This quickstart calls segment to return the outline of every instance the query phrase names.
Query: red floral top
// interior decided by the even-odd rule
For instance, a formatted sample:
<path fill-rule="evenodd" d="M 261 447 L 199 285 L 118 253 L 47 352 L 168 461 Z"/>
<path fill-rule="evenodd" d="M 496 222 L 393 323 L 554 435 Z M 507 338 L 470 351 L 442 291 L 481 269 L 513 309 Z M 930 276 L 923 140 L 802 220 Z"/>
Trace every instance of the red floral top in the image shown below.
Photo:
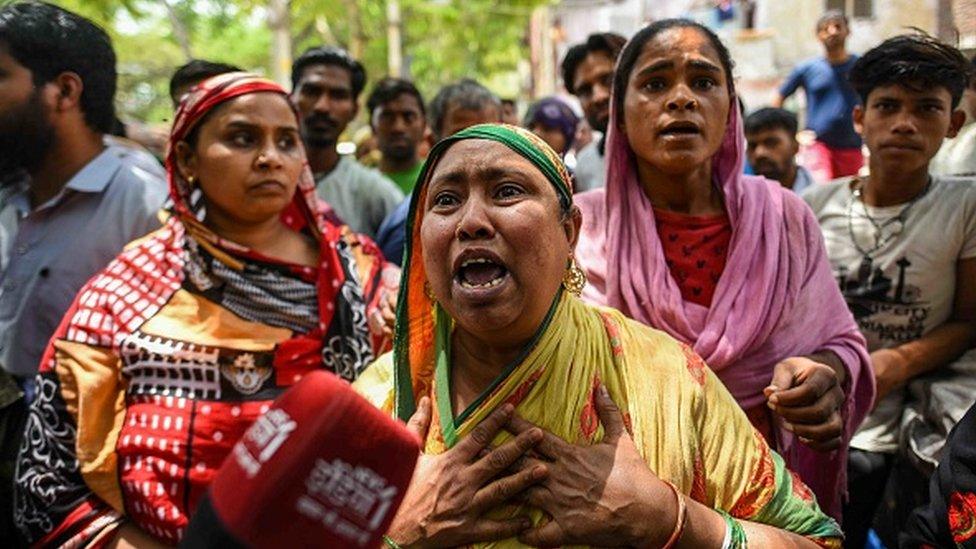
<path fill-rule="evenodd" d="M 670 273 L 680 288 L 683 299 L 706 307 L 710 306 L 719 279 L 724 269 L 733 229 L 726 214 L 711 216 L 692 216 L 654 208 L 654 212 L 656 225 Z"/>

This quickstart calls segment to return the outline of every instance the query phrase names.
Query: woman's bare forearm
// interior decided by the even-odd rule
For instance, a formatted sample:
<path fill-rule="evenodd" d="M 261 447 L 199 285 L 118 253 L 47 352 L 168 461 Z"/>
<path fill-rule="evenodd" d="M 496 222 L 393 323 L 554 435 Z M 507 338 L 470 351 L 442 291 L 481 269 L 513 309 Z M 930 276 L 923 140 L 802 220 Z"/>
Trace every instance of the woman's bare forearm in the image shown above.
<path fill-rule="evenodd" d="M 726 533 L 726 523 L 724 518 L 716 511 L 685 496 L 688 512 L 685 530 L 676 547 L 681 548 L 718 548 L 722 546 Z M 769 525 L 747 521 L 739 520 L 750 546 L 759 547 L 806 548 L 814 549 L 819 547 L 816 543 L 800 535 Z"/>

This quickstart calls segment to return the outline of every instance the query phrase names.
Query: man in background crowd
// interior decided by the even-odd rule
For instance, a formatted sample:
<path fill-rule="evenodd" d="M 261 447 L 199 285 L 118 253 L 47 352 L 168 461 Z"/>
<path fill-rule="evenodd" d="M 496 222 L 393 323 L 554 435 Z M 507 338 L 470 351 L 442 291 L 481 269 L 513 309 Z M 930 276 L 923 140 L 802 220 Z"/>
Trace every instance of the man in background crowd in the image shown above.
<path fill-rule="evenodd" d="M 825 48 L 825 56 L 807 61 L 794 69 L 779 90 L 773 102 L 773 107 L 782 107 L 785 100 L 799 88 L 803 88 L 806 96 L 806 124 L 817 136 L 810 150 L 811 159 L 806 163 L 817 182 L 824 183 L 835 178 L 856 175 L 863 164 L 860 138 L 854 130 L 852 119 L 852 108 L 859 103 L 857 94 L 848 82 L 848 74 L 859 57 L 846 51 L 846 41 L 850 33 L 847 17 L 841 11 L 828 11 L 818 20 L 816 30 L 818 39 Z"/>
<path fill-rule="evenodd" d="M 546 97 L 532 104 L 527 111 L 523 126 L 542 138 L 559 156 L 563 158 L 573 145 L 579 119 L 570 106 L 557 97 Z"/>
<path fill-rule="evenodd" d="M 783 109 L 775 108 L 763 108 L 752 113 L 745 119 L 744 128 L 747 144 L 747 158 L 755 174 L 780 182 L 783 186 L 799 194 L 813 183 L 812 175 L 803 167 L 796 164 L 796 157 L 799 147 L 796 137 L 798 123 L 796 115 Z"/>
<path fill-rule="evenodd" d="M 12 525 L 11 491 L 13 470 L 27 408 L 38 388 L 33 384 L 43 350 L 81 287 L 130 241 L 160 226 L 156 215 L 167 195 L 162 168 L 141 162 L 129 147 L 106 146 L 105 138 L 115 123 L 114 100 L 117 79 L 115 54 L 108 35 L 89 20 L 46 3 L 19 3 L 0 9 L 0 179 L 4 182 L 0 200 L 0 516 L 0 540 L 18 540 Z"/>
<path fill-rule="evenodd" d="M 311 169 L 317 181 L 317 193 L 353 231 L 375 237 L 382 221 L 404 198 L 403 193 L 388 179 L 375 169 L 364 167 L 351 155 L 340 155 L 337 149 L 339 137 L 358 113 L 358 98 L 366 84 L 366 73 L 361 64 L 340 48 L 325 46 L 308 49 L 296 59 L 292 68 L 292 98 L 301 119 L 300 129 Z"/>
<path fill-rule="evenodd" d="M 456 83 L 450 84 L 442 88 L 431 102 L 428 111 L 429 122 L 435 142 L 473 125 L 500 122 L 502 113 L 500 101 L 492 92 L 474 80 L 465 79 Z M 409 200 L 404 200 L 383 223 L 377 236 L 377 242 L 387 260 L 397 264 L 402 262 L 407 217 L 409 212 Z"/>
<path fill-rule="evenodd" d="M 516 101 L 513 99 L 505 98 L 507 99 L 501 99 L 501 109 L 502 107 L 501 121 L 506 124 L 514 125 L 518 125 L 519 121 L 518 108 Z"/>
<path fill-rule="evenodd" d="M 863 547 L 877 509 L 884 508 L 883 516 L 893 523 L 879 529 L 883 541 L 890 546 L 894 538 L 888 531 L 902 528 L 910 510 L 927 499 L 927 478 L 938 459 L 948 432 L 976 399 L 976 351 L 968 351 L 976 341 L 976 179 L 933 175 L 928 166 L 945 139 L 955 136 L 966 117 L 957 107 L 971 77 L 971 65 L 956 48 L 921 34 L 895 36 L 865 53 L 851 69 L 850 80 L 862 103 L 854 109 L 853 120 L 869 151 L 870 173 L 863 177 L 845 178 L 809 189 L 803 196 L 818 219 L 834 275 L 867 343 L 877 388 L 875 406 L 852 438 L 848 462 L 848 500 L 842 513 L 846 547 Z M 886 492 L 893 495 L 881 505 Z"/>
<path fill-rule="evenodd" d="M 955 175 L 976 176 L 976 78 L 974 78 L 964 93 L 960 103 L 960 108 L 966 115 L 966 120 L 963 127 L 955 137 L 946 140 L 930 164 L 930 173 L 937 175 Z M 970 61 L 976 71 L 976 55 Z"/>
<path fill-rule="evenodd" d="M 471 126 L 483 123 L 497 123 L 502 121 L 502 108 L 500 100 L 490 91 L 475 80 L 464 79 L 458 82 L 443 87 L 430 103 L 428 116 L 435 142 Z"/>
<path fill-rule="evenodd" d="M 175 109 L 184 95 L 199 83 L 214 76 L 231 72 L 237 72 L 243 70 L 236 66 L 224 63 L 198 59 L 193 59 L 177 68 L 170 80 L 169 87 L 169 94 Z"/>
<path fill-rule="evenodd" d="M 586 119 L 592 129 L 602 133 L 602 137 L 579 151 L 575 168 L 574 181 L 576 193 L 605 186 L 605 167 L 604 152 L 609 113 L 613 74 L 616 60 L 626 41 L 624 37 L 614 33 L 596 33 L 590 35 L 585 42 L 572 46 L 567 52 L 562 64 L 562 75 L 566 90 L 577 97 L 580 102 Z"/>
<path fill-rule="evenodd" d="M 386 78 L 377 83 L 367 101 L 371 127 L 378 148 L 381 153 L 379 164 L 380 171 L 395 183 L 403 193 L 409 195 L 414 186 L 423 164 L 418 152 L 419 145 L 423 141 L 426 127 L 426 113 L 422 96 L 414 84 L 407 80 L 395 78 Z"/>

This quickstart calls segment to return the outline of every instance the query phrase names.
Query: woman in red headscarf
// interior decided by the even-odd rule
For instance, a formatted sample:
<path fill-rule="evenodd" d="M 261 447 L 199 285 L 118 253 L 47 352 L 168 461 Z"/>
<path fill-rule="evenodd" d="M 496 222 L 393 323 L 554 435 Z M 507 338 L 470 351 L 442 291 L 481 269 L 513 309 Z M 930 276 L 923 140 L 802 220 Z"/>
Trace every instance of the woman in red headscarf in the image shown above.
<path fill-rule="evenodd" d="M 298 122 L 284 90 L 274 83 L 246 73 L 230 73 L 205 81 L 183 99 L 174 124 L 166 162 L 173 204 L 163 228 L 133 243 L 82 289 L 43 356 L 17 472 L 15 521 L 32 544 L 63 546 L 119 542 L 176 544 L 215 472 L 243 432 L 275 397 L 310 371 L 324 368 L 351 380 L 373 359 L 381 343 L 370 331 L 367 316 L 383 298 L 384 263 L 374 244 L 325 219 L 315 201 L 314 186 L 298 131 Z"/>

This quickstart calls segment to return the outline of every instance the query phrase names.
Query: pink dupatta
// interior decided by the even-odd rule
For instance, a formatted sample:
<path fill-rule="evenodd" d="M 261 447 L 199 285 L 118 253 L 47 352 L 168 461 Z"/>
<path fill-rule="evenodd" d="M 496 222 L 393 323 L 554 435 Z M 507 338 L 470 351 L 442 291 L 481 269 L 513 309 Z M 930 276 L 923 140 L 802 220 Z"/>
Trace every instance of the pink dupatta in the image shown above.
<path fill-rule="evenodd" d="M 722 190 L 733 233 L 727 260 L 710 308 L 685 301 L 665 262 L 650 203 L 637 179 L 634 156 L 625 133 L 616 130 L 620 113 L 612 112 L 607 147 L 607 187 L 577 195 L 576 202 L 583 212 L 583 228 L 576 254 L 590 281 L 583 298 L 617 308 L 630 317 L 661 330 L 690 345 L 702 356 L 745 410 L 765 403 L 763 389 L 769 384 L 774 366 L 785 358 L 832 350 L 847 367 L 844 446 L 839 450 L 823 454 L 795 441 L 792 433 L 780 428 L 774 443 L 788 464 L 812 488 L 825 512 L 839 518 L 846 481 L 847 444 L 873 403 L 875 386 L 864 341 L 832 275 L 818 223 L 807 205 L 790 191 L 765 178 L 743 175 L 744 139 L 739 111 L 733 99 L 723 143 L 712 161 L 713 181 Z"/>

